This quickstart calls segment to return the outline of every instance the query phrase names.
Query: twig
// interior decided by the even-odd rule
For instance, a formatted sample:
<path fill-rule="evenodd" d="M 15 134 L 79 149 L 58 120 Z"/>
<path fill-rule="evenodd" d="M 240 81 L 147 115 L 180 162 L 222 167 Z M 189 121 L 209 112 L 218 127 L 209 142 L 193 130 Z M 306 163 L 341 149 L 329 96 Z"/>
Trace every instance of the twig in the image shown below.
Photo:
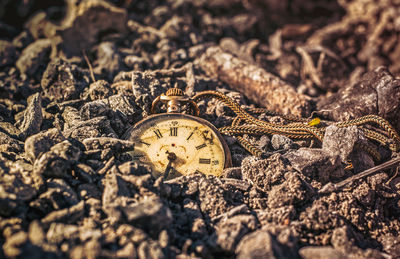
<path fill-rule="evenodd" d="M 373 174 L 380 171 L 381 170 L 387 169 L 394 166 L 398 164 L 400 164 L 400 157 L 398 157 L 381 164 L 381 165 L 376 166 L 366 170 L 360 173 L 346 179 L 340 182 L 335 184 L 330 182 L 321 188 L 318 192 L 320 194 L 325 194 L 336 191 L 350 183 L 354 181 Z"/>
<path fill-rule="evenodd" d="M 83 55 L 86 62 L 89 68 L 92 80 L 94 81 L 92 82 L 96 82 L 96 80 L 94 74 L 93 69 L 89 60 L 87 56 L 85 51 L 83 49 L 82 51 Z"/>

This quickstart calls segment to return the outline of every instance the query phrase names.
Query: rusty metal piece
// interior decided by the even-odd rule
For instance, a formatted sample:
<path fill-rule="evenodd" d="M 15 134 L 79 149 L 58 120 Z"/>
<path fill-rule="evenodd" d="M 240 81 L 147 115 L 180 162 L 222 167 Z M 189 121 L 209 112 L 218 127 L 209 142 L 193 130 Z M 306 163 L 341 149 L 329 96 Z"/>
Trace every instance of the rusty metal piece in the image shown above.
<path fill-rule="evenodd" d="M 209 47 L 205 54 L 201 57 L 199 63 L 202 69 L 210 76 L 215 77 L 227 83 L 231 88 L 240 92 L 248 98 L 259 105 L 284 114 L 290 114 L 302 117 L 307 117 L 311 111 L 311 105 L 307 96 L 297 93 L 294 87 L 272 74 L 257 66 L 242 60 L 229 53 L 225 52 L 219 47 Z"/>

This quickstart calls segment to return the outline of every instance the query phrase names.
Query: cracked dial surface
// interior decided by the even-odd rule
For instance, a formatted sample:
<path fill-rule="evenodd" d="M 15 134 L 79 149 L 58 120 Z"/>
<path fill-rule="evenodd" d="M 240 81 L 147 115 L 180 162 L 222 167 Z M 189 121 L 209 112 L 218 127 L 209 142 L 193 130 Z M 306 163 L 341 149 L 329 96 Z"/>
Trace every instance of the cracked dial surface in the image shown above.
<path fill-rule="evenodd" d="M 141 121 L 128 131 L 125 138 L 135 142 L 135 150 L 129 153 L 133 160 L 150 167 L 154 176 L 157 177 L 165 173 L 167 167 L 171 167 L 166 178 L 172 178 L 197 172 L 203 174 L 220 176 L 224 168 L 230 165 L 230 157 L 229 150 L 225 142 L 214 126 L 207 121 L 197 117 L 183 114 L 168 113 L 164 114 L 153 115 Z M 177 157 L 172 161 L 167 158 L 171 154 Z"/>

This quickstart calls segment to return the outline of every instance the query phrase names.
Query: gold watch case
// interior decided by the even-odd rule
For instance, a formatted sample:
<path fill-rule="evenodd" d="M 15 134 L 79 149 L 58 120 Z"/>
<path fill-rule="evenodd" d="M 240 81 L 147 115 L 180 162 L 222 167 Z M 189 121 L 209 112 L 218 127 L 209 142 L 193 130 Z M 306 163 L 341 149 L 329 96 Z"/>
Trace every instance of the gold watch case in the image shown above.
<path fill-rule="evenodd" d="M 150 167 L 153 175 L 156 177 L 163 176 L 168 179 L 197 172 L 202 174 L 220 176 L 224 168 L 231 167 L 231 157 L 229 149 L 223 137 L 211 123 L 201 118 L 186 114 L 178 113 L 163 113 L 149 116 L 137 123 L 126 132 L 124 138 L 135 143 L 135 149 L 129 153 L 133 160 Z"/>

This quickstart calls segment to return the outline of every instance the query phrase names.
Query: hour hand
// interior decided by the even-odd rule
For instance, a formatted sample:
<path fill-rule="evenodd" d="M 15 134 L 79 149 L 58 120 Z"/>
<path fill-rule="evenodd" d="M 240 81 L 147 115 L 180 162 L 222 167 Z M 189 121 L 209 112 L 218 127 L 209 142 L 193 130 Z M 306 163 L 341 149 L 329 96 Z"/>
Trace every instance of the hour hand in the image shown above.
<path fill-rule="evenodd" d="M 168 178 L 169 174 L 169 172 L 170 172 L 172 168 L 173 170 L 172 166 L 172 162 L 176 160 L 177 157 L 175 153 L 167 151 L 165 152 L 169 155 L 167 157 L 169 161 L 165 170 L 163 178 L 165 179 Z"/>

